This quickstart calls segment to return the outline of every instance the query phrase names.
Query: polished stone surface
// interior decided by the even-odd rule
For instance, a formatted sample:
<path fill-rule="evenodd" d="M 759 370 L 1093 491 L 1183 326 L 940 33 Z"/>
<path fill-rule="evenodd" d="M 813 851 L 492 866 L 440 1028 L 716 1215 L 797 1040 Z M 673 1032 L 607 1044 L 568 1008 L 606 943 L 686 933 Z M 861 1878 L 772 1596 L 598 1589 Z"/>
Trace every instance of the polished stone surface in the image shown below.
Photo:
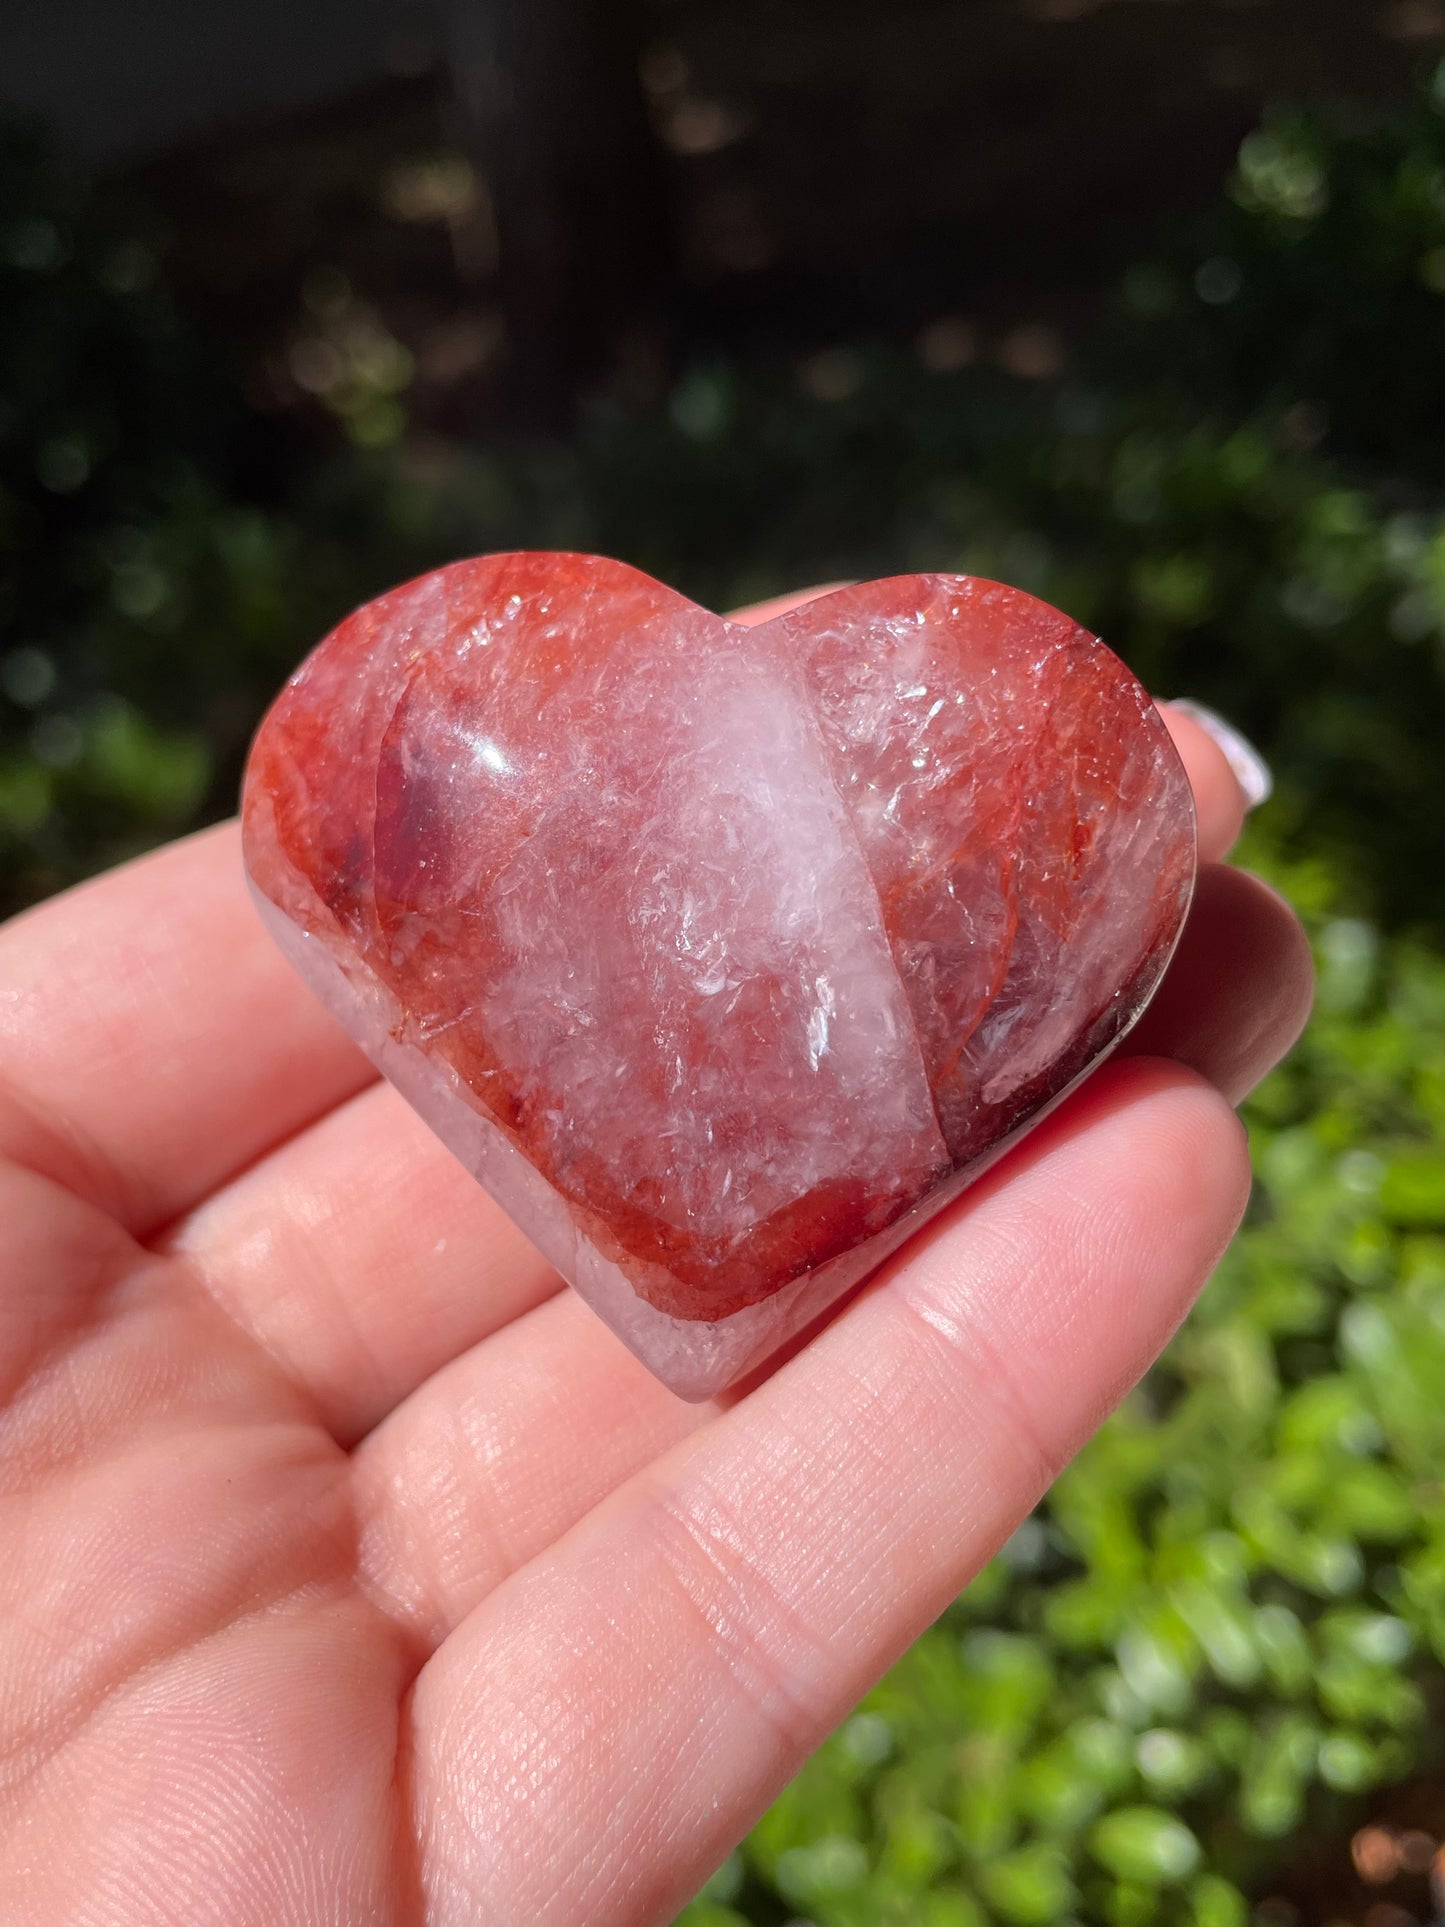
<path fill-rule="evenodd" d="M 1143 1008 L 1173 948 L 1193 884 L 1194 832 L 1188 784 L 1160 718 L 1119 660 L 1065 617 L 1021 592 L 969 578 L 916 575 L 839 591 L 755 629 L 726 622 L 626 566 L 594 557 L 530 554 L 464 561 L 390 593 L 343 622 L 287 684 L 256 738 L 244 798 L 246 861 L 263 912 L 296 966 L 432 1126 L 640 1356 L 684 1396 L 703 1396 L 731 1382 L 820 1314 L 1098 1059 Z"/>

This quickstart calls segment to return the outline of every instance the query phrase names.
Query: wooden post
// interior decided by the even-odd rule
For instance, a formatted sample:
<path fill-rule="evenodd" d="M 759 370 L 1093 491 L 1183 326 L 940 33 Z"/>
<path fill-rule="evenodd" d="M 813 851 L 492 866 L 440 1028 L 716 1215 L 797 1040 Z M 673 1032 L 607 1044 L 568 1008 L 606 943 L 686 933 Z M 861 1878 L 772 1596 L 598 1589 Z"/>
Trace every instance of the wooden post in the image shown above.
<path fill-rule="evenodd" d="M 671 253 L 661 155 L 652 133 L 639 76 L 644 24 L 636 0 L 451 0 L 454 81 L 469 133 L 493 198 L 498 238 L 501 296 L 508 333 L 510 413 L 537 425 L 566 426 L 582 387 L 610 374 L 650 332 L 656 338 Z"/>

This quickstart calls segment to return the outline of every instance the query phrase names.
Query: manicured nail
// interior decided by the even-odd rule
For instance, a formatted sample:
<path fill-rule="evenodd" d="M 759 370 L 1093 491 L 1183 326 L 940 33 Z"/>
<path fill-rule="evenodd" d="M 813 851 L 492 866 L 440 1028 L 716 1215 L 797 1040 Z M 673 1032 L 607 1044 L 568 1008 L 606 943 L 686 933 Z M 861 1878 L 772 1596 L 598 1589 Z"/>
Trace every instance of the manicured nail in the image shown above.
<path fill-rule="evenodd" d="M 1247 809 L 1253 809 L 1266 801 L 1272 793 L 1274 785 L 1270 768 L 1255 746 L 1235 727 L 1215 711 L 1190 699 L 1171 699 L 1171 707 L 1186 715 L 1208 734 L 1220 749 L 1234 774 L 1244 796 Z"/>

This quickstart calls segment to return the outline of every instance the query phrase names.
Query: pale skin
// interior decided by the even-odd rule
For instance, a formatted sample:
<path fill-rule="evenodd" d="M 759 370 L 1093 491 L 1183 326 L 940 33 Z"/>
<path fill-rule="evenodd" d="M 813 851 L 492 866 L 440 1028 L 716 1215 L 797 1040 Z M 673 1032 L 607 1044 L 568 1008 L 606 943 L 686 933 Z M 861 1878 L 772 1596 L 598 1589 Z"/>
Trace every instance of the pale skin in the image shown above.
<path fill-rule="evenodd" d="M 394 1096 L 289 973 L 247 904 L 234 825 L 204 833 L 83 887 L 0 930 L 0 1920 L 42 1927 L 639 1927 L 669 1921 L 831 1728 L 992 1554 L 1168 1339 L 1237 1225 L 1249 1186 L 1245 1139 L 1231 1107 L 1292 1043 L 1309 1005 L 1309 960 L 1293 916 L 1265 886 L 1220 865 L 1239 828 L 1243 800 L 1220 751 L 1187 717 L 1169 717 L 1198 796 L 1205 881 L 1171 977 L 1131 1044 L 800 1351 L 745 1395 L 704 1407 L 681 1405 L 633 1361 Z"/>

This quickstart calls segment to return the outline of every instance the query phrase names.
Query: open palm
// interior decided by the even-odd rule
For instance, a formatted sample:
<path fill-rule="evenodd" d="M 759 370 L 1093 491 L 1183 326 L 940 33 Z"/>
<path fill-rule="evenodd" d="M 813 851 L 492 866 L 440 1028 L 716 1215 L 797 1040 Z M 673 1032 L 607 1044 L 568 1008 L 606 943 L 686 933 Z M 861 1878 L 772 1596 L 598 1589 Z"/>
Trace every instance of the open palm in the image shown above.
<path fill-rule="evenodd" d="M 1128 1048 L 960 1204 L 918 1237 L 824 1334 L 741 1399 L 689 1408 L 662 1391 L 558 1280 L 294 982 L 245 901 L 235 828 L 226 825 L 98 881 L 0 931 L 0 1921 L 34 1927 L 256 1927 L 485 1922 L 491 1927 L 630 1927 L 669 1919 L 829 1729 L 991 1553 L 1170 1334 L 1237 1221 L 1248 1185 L 1244 1141 L 1228 1107 L 1292 1040 L 1307 1001 L 1308 969 L 1298 932 L 1278 899 L 1239 873 L 1211 867 L 1169 982 Z M 1239 792 L 1210 740 L 1178 721 L 1210 855 L 1221 856 L 1239 822 Z"/>

